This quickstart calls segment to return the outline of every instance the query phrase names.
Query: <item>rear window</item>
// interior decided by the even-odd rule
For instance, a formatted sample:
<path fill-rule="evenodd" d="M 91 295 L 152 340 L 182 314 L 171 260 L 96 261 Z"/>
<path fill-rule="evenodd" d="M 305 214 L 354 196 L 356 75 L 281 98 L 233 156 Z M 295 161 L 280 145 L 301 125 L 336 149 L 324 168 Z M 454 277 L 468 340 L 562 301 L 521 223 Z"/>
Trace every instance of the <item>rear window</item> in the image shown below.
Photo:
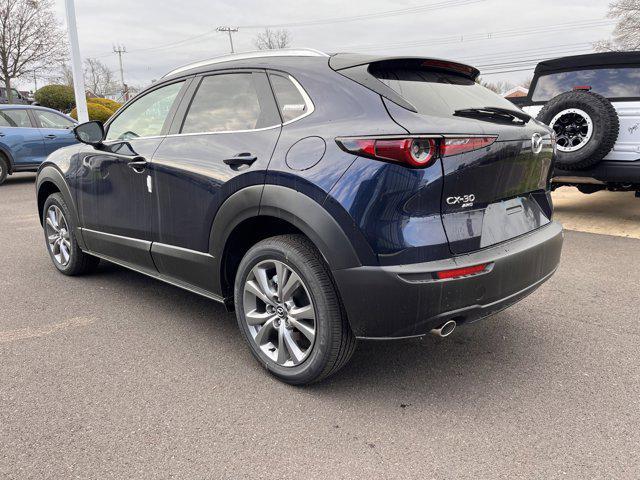
<path fill-rule="evenodd" d="M 617 98 L 640 97 L 640 68 L 604 68 L 598 69 L 572 71 L 555 73 L 539 77 L 532 97 L 532 101 L 547 101 L 561 93 L 573 90 L 577 86 L 590 86 L 593 91 L 608 98 Z"/>
<path fill-rule="evenodd" d="M 514 109 L 513 104 L 467 77 L 452 73 L 430 70 L 409 69 L 377 70 L 369 72 L 397 93 L 415 107 L 419 113 L 440 116 L 451 116 L 456 110 L 469 108 L 498 107 Z"/>

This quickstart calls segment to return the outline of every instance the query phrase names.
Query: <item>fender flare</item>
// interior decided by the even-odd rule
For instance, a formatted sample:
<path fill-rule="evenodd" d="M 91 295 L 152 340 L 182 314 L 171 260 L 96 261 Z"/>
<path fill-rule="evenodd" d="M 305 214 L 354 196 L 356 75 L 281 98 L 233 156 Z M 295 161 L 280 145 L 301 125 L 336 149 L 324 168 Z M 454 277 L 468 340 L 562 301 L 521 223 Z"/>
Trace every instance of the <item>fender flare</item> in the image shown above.
<path fill-rule="evenodd" d="M 291 188 L 268 184 L 247 187 L 231 195 L 220 207 L 214 219 L 210 235 L 209 252 L 216 260 L 219 269 L 220 268 L 227 241 L 234 229 L 244 221 L 253 217 L 275 217 L 292 224 L 310 239 L 318 249 L 332 270 L 336 270 L 361 266 L 360 260 L 349 239 L 339 224 L 323 206 L 307 196 Z"/>
<path fill-rule="evenodd" d="M 70 211 L 72 223 L 76 233 L 76 238 L 81 249 L 85 249 L 86 247 L 81 234 L 79 217 L 74 199 L 68 186 L 61 172 L 56 168 L 49 164 L 41 167 L 38 172 L 36 182 L 36 194 L 38 199 L 42 188 L 45 183 L 52 183 L 58 189 Z M 39 220 L 42 224 L 42 214 Z"/>

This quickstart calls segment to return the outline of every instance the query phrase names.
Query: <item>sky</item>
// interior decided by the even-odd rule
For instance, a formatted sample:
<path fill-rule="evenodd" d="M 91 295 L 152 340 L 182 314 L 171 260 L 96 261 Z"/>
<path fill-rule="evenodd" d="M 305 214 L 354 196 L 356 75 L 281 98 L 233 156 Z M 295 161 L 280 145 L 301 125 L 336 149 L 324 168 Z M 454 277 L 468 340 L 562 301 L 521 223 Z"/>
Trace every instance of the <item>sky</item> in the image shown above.
<path fill-rule="evenodd" d="M 75 0 L 81 56 L 97 58 L 116 71 L 119 57 L 113 52 L 113 45 L 124 45 L 128 51 L 123 57 L 125 82 L 142 88 L 170 70 L 184 64 L 229 53 L 228 34 L 214 31 L 220 25 L 239 26 L 239 32 L 232 34 L 236 51 L 255 51 L 254 38 L 264 27 L 285 25 L 292 38 L 291 48 L 312 48 L 331 53 L 348 51 L 361 53 L 427 56 L 461 61 L 479 67 L 486 81 L 507 80 L 515 84 L 530 77 L 535 63 L 543 59 L 590 52 L 592 42 L 610 37 L 615 23 L 606 17 L 608 0 L 386 0 L 313 1 L 305 0 L 189 0 L 177 1 L 143 0 Z M 56 14 L 65 27 L 64 0 L 56 0 Z"/>

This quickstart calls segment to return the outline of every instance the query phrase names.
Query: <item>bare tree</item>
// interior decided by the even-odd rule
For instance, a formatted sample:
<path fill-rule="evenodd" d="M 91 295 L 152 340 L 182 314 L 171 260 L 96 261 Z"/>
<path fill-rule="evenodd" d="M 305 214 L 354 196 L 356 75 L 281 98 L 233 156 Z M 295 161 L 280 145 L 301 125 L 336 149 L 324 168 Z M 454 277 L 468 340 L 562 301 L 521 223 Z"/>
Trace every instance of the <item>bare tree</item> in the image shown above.
<path fill-rule="evenodd" d="M 35 70 L 42 71 L 48 71 L 63 60 L 66 56 L 67 52 L 65 36 L 53 12 L 53 0 L 0 0 L 0 79 L 4 84 L 7 90 L 8 101 L 11 102 L 11 81 L 31 73 Z"/>
<path fill-rule="evenodd" d="M 86 58 L 84 64 L 84 75 L 86 87 L 93 93 L 99 96 L 103 96 L 116 90 L 113 71 L 109 69 L 109 67 L 95 58 Z"/>
<path fill-rule="evenodd" d="M 60 66 L 60 72 L 54 78 L 54 80 L 63 85 L 73 86 L 73 75 L 72 70 L 70 66 L 67 62 L 63 62 Z"/>
<path fill-rule="evenodd" d="M 486 82 L 479 77 L 476 81 L 486 88 L 498 94 L 501 94 L 509 90 L 514 87 L 513 83 L 506 81 Z"/>
<path fill-rule="evenodd" d="M 289 47 L 291 43 L 291 35 L 286 29 L 274 30 L 267 28 L 265 28 L 264 32 L 257 34 L 257 35 L 254 41 L 255 46 L 260 50 L 275 49 L 281 49 Z"/>
<path fill-rule="evenodd" d="M 618 20 L 614 30 L 612 39 L 597 41 L 594 45 L 595 51 L 629 51 L 640 50 L 640 0 L 618 0 L 609 4 L 609 11 L 607 16 Z"/>

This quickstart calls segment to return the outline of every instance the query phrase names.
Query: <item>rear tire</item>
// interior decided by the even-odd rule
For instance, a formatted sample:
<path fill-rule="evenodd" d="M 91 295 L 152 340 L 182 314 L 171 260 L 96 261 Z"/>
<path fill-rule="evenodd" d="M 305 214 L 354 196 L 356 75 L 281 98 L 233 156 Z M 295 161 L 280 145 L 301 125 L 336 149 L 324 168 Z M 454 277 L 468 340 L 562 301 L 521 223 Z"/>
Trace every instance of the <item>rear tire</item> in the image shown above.
<path fill-rule="evenodd" d="M 2 185 L 5 181 L 8 175 L 8 171 L 9 167 L 8 163 L 4 157 L 0 156 L 0 185 Z"/>
<path fill-rule="evenodd" d="M 54 193 L 47 198 L 44 205 L 42 222 L 47 250 L 55 267 L 62 273 L 69 276 L 76 276 L 94 271 L 100 262 L 99 258 L 84 253 L 78 245 L 70 211 L 60 193 Z"/>
<path fill-rule="evenodd" d="M 573 91 L 560 94 L 549 101 L 538 114 L 537 119 L 550 126 L 556 132 L 557 140 L 557 155 L 556 166 L 564 170 L 576 170 L 589 168 L 600 162 L 612 149 L 618 137 L 619 129 L 619 119 L 616 111 L 612 104 L 604 97 L 596 93 L 588 91 Z"/>
<path fill-rule="evenodd" d="M 256 359 L 272 374 L 284 382 L 295 385 L 303 385 L 319 381 L 335 373 L 349 361 L 356 347 L 356 340 L 350 328 L 335 285 L 329 270 L 321 255 L 310 241 L 301 235 L 284 235 L 263 240 L 251 248 L 243 258 L 237 271 L 234 290 L 235 309 L 239 327 Z M 298 314 L 305 309 L 309 312 L 307 317 Z M 290 281 L 297 286 L 289 289 Z"/>

